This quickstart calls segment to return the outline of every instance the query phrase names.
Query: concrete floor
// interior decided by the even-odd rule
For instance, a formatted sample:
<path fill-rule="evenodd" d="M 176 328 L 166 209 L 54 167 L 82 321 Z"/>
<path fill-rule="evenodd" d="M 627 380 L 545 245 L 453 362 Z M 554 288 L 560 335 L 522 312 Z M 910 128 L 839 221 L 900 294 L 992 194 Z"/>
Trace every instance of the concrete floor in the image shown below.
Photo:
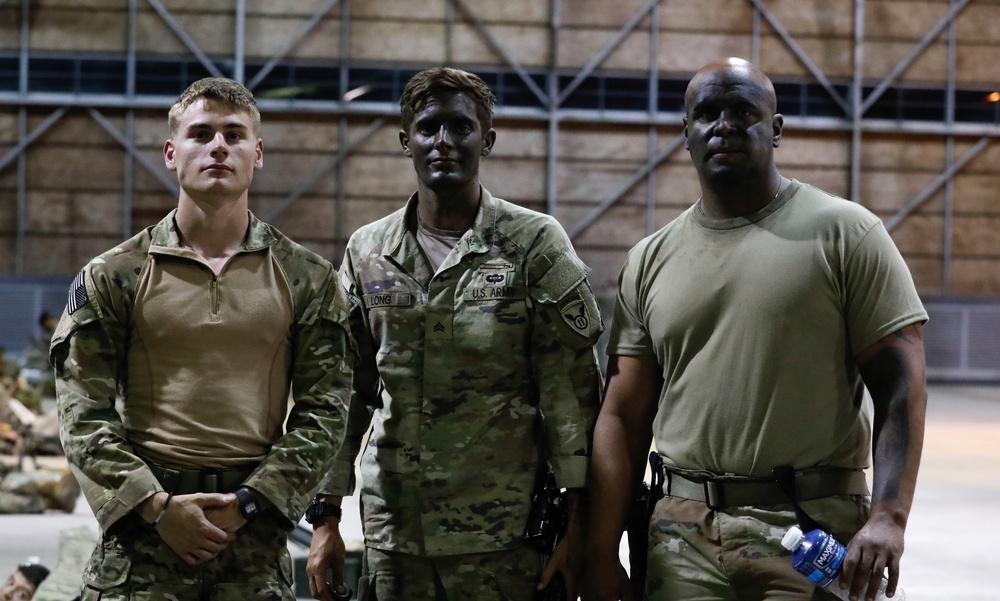
<path fill-rule="evenodd" d="M 900 582 L 909 601 L 1000 601 L 1000 589 L 994 579 L 1000 564 L 997 560 L 996 538 L 1000 538 L 1000 387 L 932 385 L 929 389 L 928 415 L 923 458 L 916 496 L 907 531 L 906 551 L 902 561 Z M 16 515 L 0 516 L 0 578 L 29 556 L 38 556 L 45 565 L 54 566 L 58 553 L 58 535 L 60 530 L 86 524 L 96 530 L 96 521 L 82 498 L 72 514 Z M 356 504 L 350 499 L 345 502 L 344 537 L 360 539 L 361 533 Z"/>

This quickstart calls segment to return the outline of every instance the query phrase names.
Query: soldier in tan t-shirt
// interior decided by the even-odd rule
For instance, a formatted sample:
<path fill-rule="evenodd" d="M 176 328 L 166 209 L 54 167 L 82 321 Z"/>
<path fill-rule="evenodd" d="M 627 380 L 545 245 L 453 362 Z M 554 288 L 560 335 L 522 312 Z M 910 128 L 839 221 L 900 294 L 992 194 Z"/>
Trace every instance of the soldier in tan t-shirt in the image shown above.
<path fill-rule="evenodd" d="M 797 500 L 804 513 L 849 545 L 841 580 L 857 596 L 873 597 L 884 571 L 888 569 L 890 595 L 896 589 L 905 525 L 912 501 L 920 456 L 926 398 L 921 328 L 927 317 L 905 264 L 878 218 L 860 206 L 780 175 L 773 158 L 783 128 L 771 82 L 753 65 L 739 58 L 711 63 L 696 74 L 686 90 L 686 143 L 700 180 L 702 197 L 679 217 L 632 248 L 619 279 L 619 293 L 610 336 L 607 392 L 595 430 L 591 472 L 592 494 L 586 598 L 604 601 L 634 598 L 617 553 L 631 493 L 652 439 L 665 466 L 664 498 L 656 504 L 648 529 L 648 579 L 639 585 L 649 599 L 799 600 L 832 598 L 792 569 L 789 553 L 780 546 L 782 534 L 800 518 L 771 470 L 790 465 Z M 870 450 L 874 450 L 874 487 L 870 498 L 864 474 Z M 863 399 L 866 385 L 875 411 Z"/>

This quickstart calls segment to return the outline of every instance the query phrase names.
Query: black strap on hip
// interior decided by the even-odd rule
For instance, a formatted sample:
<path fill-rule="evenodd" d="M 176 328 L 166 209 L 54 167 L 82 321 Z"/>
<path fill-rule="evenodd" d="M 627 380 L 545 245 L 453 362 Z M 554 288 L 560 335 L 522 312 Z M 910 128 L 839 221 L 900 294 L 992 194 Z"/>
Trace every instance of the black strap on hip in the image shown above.
<path fill-rule="evenodd" d="M 802 530 L 806 532 L 822 528 L 818 523 L 807 514 L 797 501 L 797 497 L 795 487 L 795 468 L 790 465 L 780 465 L 775 467 L 771 470 L 775 477 L 775 481 L 787 497 L 794 510 L 797 519 Z"/>

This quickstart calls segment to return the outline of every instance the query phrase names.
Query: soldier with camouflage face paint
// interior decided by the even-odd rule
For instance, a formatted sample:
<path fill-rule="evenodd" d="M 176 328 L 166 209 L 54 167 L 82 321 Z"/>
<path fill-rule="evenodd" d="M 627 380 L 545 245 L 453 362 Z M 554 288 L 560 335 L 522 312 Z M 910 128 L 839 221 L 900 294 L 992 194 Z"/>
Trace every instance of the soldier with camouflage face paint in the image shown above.
<path fill-rule="evenodd" d="M 320 488 L 322 502 L 339 505 L 340 497 L 353 492 L 354 461 L 369 423 L 373 428 L 361 461 L 361 499 L 366 547 L 359 592 L 361 599 L 403 600 L 456 599 L 530 599 L 536 588 L 561 572 L 573 599 L 582 540 L 580 523 L 572 516 L 567 534 L 545 566 L 541 554 L 522 543 L 537 466 L 549 462 L 559 487 L 574 489 L 574 498 L 586 484 L 590 434 L 599 400 L 600 376 L 593 346 L 604 327 L 587 278 L 588 268 L 577 258 L 563 229 L 553 218 L 496 198 L 479 184 L 479 159 L 492 151 L 497 133 L 490 127 L 494 96 L 479 76 L 443 67 L 416 74 L 403 90 L 400 143 L 417 174 L 417 191 L 400 210 L 357 231 L 350 239 L 340 273 L 355 302 L 350 322 L 361 353 L 347 437 L 333 470 Z M 344 550 L 336 517 L 317 517 L 308 570 L 314 597 L 327 601 L 341 584 Z"/>
<path fill-rule="evenodd" d="M 331 264 L 254 217 L 248 210 L 248 191 L 254 172 L 264 165 L 258 111 L 249 90 L 229 79 L 209 78 L 190 85 L 169 112 L 170 138 L 164 145 L 164 160 L 180 182 L 179 206 L 158 223 L 89 262 L 72 283 L 67 307 L 54 336 L 50 356 L 56 369 L 61 441 L 99 523 L 103 536 L 84 574 L 83 599 L 291 600 L 292 565 L 286 546 L 286 531 L 293 528 L 343 438 L 354 360 L 348 322 L 349 305 Z M 121 395 L 121 415 L 116 409 L 116 395 Z M 295 403 L 288 413 L 289 393 Z"/>

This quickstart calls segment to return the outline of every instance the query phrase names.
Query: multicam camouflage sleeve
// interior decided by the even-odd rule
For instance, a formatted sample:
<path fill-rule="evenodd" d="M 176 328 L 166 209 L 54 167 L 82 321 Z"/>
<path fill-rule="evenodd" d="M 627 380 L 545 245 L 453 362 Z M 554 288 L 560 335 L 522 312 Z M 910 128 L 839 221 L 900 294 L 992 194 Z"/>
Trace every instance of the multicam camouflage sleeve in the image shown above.
<path fill-rule="evenodd" d="M 118 384 L 122 375 L 127 337 L 123 295 L 125 291 L 113 270 L 107 269 L 103 258 L 98 258 L 82 270 L 71 286 L 68 305 L 53 337 L 49 358 L 55 368 L 57 400 L 60 422 L 60 438 L 68 460 L 101 527 L 105 531 L 138 504 L 162 488 L 144 462 L 134 454 L 115 404 Z"/>
<path fill-rule="evenodd" d="M 546 228 L 550 244 L 529 265 L 529 295 L 534 305 L 531 344 L 532 363 L 539 392 L 539 407 L 542 414 L 549 460 L 559 488 L 577 488 L 585 486 L 590 452 L 590 440 L 600 401 L 601 377 L 594 347 L 604 328 L 598 305 L 586 277 L 589 270 L 573 251 L 568 239 L 560 228 Z"/>
<path fill-rule="evenodd" d="M 339 496 L 352 495 L 356 487 L 355 463 L 365 435 L 371 423 L 374 406 L 378 395 L 379 378 L 373 341 L 352 269 L 351 248 L 347 249 L 340 271 L 341 281 L 350 302 L 350 327 L 358 352 L 358 360 L 354 370 L 353 388 L 348 411 L 348 421 L 344 442 L 319 487 L 318 493 Z"/>
<path fill-rule="evenodd" d="M 349 319 L 350 304 L 333 268 L 323 279 L 325 283 L 293 327 L 292 392 L 294 404 L 286 423 L 286 433 L 272 446 L 271 451 L 245 484 L 266 497 L 287 520 L 286 528 L 293 528 L 303 514 L 306 505 L 342 444 L 347 423 L 347 414 L 357 350 L 349 333 Z M 303 281 L 290 276 L 289 282 Z"/>

